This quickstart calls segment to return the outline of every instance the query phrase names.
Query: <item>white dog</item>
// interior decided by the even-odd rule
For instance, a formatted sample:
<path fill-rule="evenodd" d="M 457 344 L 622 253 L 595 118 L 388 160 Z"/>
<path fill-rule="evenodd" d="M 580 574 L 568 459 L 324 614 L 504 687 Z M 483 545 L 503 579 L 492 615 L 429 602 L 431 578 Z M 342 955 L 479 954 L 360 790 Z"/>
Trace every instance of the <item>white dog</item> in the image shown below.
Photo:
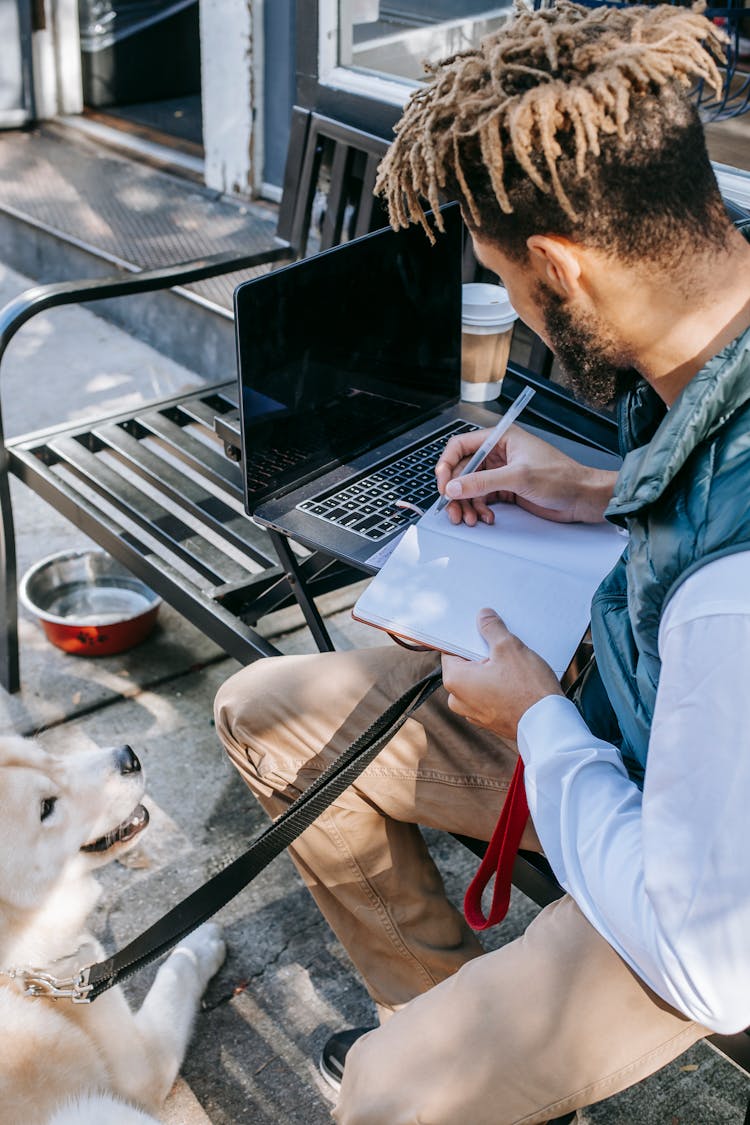
<path fill-rule="evenodd" d="M 62 758 L 52 757 L 34 742 L 18 738 L 0 739 L 0 1039 L 4 1045 L 0 1076 L 0 1118 L 5 1125 L 47 1125 L 67 1123 L 98 1125 L 153 1121 L 142 1114 L 156 1112 L 172 1086 L 187 1047 L 193 1018 L 205 987 L 224 959 L 225 950 L 219 927 L 208 923 L 182 942 L 164 962 L 138 1014 L 132 1013 L 121 991 L 115 986 L 90 1004 L 25 996 L 16 971 L 32 968 L 63 977 L 104 955 L 85 930 L 87 917 L 100 892 L 91 871 L 123 853 L 148 823 L 148 814 L 140 802 L 145 785 L 139 761 L 128 747 L 81 752 Z"/>

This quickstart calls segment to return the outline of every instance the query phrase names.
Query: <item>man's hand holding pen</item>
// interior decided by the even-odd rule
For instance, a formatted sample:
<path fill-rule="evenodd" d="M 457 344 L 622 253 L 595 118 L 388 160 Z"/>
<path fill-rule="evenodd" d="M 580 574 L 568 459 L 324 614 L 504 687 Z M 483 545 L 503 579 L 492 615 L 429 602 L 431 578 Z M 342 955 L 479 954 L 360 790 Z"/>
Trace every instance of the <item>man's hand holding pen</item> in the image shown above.
<path fill-rule="evenodd" d="M 487 455 L 480 470 L 460 477 L 462 469 L 487 436 L 488 430 L 478 430 L 450 438 L 436 466 L 437 491 L 452 498 L 446 510 L 452 522 L 474 526 L 479 520 L 493 524 L 495 516 L 490 505 L 498 503 L 514 503 L 539 516 L 557 522 L 597 522 L 601 520 L 614 488 L 617 472 L 590 468 L 572 459 L 544 440 L 514 424 Z"/>
<path fill-rule="evenodd" d="M 583 466 L 545 441 L 514 424 L 499 440 L 477 471 L 461 476 L 464 466 L 486 438 L 489 431 L 474 431 L 451 438 L 435 468 L 439 493 L 453 497 L 446 510 L 452 522 L 473 526 L 479 521 L 494 523 L 493 503 L 515 503 L 534 514 L 556 522 L 599 522 L 609 501 L 617 473 Z M 482 661 L 469 661 L 445 654 L 442 659 L 444 685 L 449 693 L 449 706 L 456 713 L 506 739 L 515 740 L 520 719 L 531 706 L 548 695 L 564 694 L 552 668 L 507 629 L 500 617 L 490 608 L 481 611 L 477 624 L 488 646 L 488 656 Z"/>

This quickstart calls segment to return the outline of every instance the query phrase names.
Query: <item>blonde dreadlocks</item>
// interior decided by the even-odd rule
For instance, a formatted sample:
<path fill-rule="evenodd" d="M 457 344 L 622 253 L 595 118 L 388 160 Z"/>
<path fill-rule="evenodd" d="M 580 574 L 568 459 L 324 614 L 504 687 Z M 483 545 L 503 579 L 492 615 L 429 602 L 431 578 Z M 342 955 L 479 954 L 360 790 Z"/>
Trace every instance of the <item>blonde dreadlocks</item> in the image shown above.
<path fill-rule="evenodd" d="M 723 81 L 716 62 L 722 58 L 723 33 L 697 11 L 667 5 L 588 9 L 566 0 L 560 0 L 555 7 L 532 12 L 519 4 L 513 21 L 474 48 L 428 67 L 429 83 L 412 96 L 396 129 L 396 138 L 381 165 L 376 190 L 385 195 L 393 227 L 420 221 L 431 238 L 421 199 L 435 210 L 446 194 L 460 199 L 470 227 L 492 236 L 492 213 L 514 214 L 514 224 L 535 198 L 562 234 L 587 224 L 608 205 L 605 196 L 612 193 L 611 208 L 627 223 L 627 202 L 614 179 L 629 166 L 655 175 L 654 188 L 669 195 L 680 188 L 666 183 L 657 157 L 666 137 L 686 129 L 700 132 L 703 178 L 708 164 L 697 115 L 688 101 L 687 90 L 700 80 L 719 90 Z M 599 164 L 609 169 L 602 183 L 597 182 Z M 636 191 L 644 193 L 642 174 Z M 670 152 L 667 163 L 674 164 L 675 151 Z"/>

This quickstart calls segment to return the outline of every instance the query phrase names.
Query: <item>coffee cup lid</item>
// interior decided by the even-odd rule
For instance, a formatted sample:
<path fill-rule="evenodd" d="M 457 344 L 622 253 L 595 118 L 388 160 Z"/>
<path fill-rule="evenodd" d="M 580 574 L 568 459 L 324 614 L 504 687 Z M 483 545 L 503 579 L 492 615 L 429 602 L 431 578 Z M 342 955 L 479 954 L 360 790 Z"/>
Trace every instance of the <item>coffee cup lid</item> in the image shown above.
<path fill-rule="evenodd" d="M 518 317 L 508 297 L 507 291 L 502 285 L 485 283 L 467 283 L 462 286 L 462 322 L 469 325 L 495 326 L 499 328 L 509 327 Z"/>

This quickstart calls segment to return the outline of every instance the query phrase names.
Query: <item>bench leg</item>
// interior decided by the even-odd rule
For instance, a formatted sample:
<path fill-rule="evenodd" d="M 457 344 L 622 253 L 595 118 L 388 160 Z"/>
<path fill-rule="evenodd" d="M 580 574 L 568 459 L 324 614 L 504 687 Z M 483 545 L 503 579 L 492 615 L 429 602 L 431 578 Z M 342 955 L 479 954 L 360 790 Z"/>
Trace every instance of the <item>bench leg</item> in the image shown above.
<path fill-rule="evenodd" d="M 10 693 L 16 693 L 20 687 L 17 606 L 17 584 L 15 539 L 6 451 L 2 448 L 0 455 L 5 463 L 0 465 L 0 568 L 2 572 L 0 587 L 0 684 Z"/>
<path fill-rule="evenodd" d="M 267 530 L 280 562 L 288 577 L 295 597 L 320 652 L 335 652 L 335 647 L 312 597 L 309 595 L 296 558 L 285 536 L 271 528 Z"/>

